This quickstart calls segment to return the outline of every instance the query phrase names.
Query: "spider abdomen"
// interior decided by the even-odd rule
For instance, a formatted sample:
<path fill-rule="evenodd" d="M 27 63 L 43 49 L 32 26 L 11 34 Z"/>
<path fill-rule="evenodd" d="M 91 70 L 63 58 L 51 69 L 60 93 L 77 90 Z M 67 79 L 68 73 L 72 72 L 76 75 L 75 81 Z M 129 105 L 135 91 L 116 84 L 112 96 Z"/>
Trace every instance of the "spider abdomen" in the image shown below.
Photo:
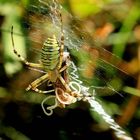
<path fill-rule="evenodd" d="M 60 52 L 60 47 L 55 37 L 55 36 L 52 38 L 48 38 L 45 42 L 42 48 L 41 59 L 41 61 L 46 71 L 48 71 L 56 69 L 59 62 Z"/>

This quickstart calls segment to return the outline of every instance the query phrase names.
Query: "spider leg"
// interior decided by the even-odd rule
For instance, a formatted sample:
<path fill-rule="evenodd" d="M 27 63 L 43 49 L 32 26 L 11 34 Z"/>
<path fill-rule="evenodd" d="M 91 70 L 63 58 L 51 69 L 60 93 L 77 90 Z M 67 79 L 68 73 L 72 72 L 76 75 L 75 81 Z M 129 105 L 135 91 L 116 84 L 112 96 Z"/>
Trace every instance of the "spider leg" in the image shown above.
<path fill-rule="evenodd" d="M 61 75 L 58 76 L 58 77 L 61 82 L 66 89 L 67 92 L 71 93 L 71 90 L 69 86 L 65 81 Z"/>
<path fill-rule="evenodd" d="M 42 68 L 43 67 L 42 64 L 35 63 L 31 63 L 29 62 L 23 57 L 19 54 L 15 48 L 15 46 L 13 36 L 13 25 L 11 28 L 11 37 L 12 41 L 13 51 L 15 54 L 15 56 L 16 54 L 18 58 L 26 65 L 32 67 L 38 68 Z"/>
<path fill-rule="evenodd" d="M 67 69 L 67 65 L 63 66 L 59 71 L 59 73 L 60 73 Z"/>
<path fill-rule="evenodd" d="M 59 14 L 60 18 L 61 22 L 60 20 L 61 24 L 61 35 L 60 48 L 60 56 L 59 60 L 58 69 L 60 69 L 62 65 L 63 59 L 64 45 L 64 34 L 63 27 L 62 16 L 60 12 Z"/>
<path fill-rule="evenodd" d="M 47 72 L 43 70 L 37 68 L 29 67 L 28 68 L 28 69 L 36 71 L 42 73 L 46 74 Z"/>
<path fill-rule="evenodd" d="M 26 91 L 27 91 L 31 89 L 39 93 L 49 93 L 55 91 L 53 90 L 48 90 L 46 91 L 40 90 L 36 87 L 40 86 L 40 85 L 48 80 L 48 76 L 50 75 L 46 74 L 42 76 L 34 81 L 30 84 L 29 85 L 26 89 Z"/>

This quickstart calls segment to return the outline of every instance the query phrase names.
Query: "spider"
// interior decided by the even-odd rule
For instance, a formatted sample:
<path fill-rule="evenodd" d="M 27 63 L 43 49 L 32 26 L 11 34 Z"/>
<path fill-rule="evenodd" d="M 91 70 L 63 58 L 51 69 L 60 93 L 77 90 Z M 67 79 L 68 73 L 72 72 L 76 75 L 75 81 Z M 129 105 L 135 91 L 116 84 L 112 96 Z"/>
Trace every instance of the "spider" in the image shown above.
<path fill-rule="evenodd" d="M 33 63 L 29 62 L 23 57 L 18 53 L 15 47 L 13 35 L 13 27 L 12 25 L 11 32 L 11 37 L 12 41 L 13 51 L 22 62 L 26 65 L 32 69 L 40 69 L 44 71 L 45 73 L 44 75 L 35 80 L 31 83 L 30 83 L 26 89 L 26 91 L 32 90 L 39 93 L 49 93 L 55 91 L 56 96 L 51 95 L 51 97 L 45 99 L 42 103 L 42 104 L 48 99 L 52 97 L 56 97 L 57 101 L 55 102 L 59 102 L 60 106 L 65 107 L 66 104 L 70 104 L 76 102 L 76 96 L 77 96 L 75 92 L 71 90 L 71 89 L 66 79 L 68 75 L 67 74 L 67 68 L 69 64 L 69 54 L 68 52 L 64 52 L 64 38 L 63 25 L 62 16 L 60 12 L 59 13 L 59 14 L 61 25 L 61 31 L 60 44 L 57 40 L 55 35 L 54 35 L 51 37 L 46 39 L 42 47 L 41 54 L 41 59 L 39 63 Z M 38 88 L 43 82 L 48 82 L 52 84 L 54 89 L 52 90 L 41 90 Z M 51 111 L 56 105 L 56 104 L 47 109 Z M 43 109 L 44 111 L 44 107 L 42 107 Z M 58 11 L 54 11 L 57 12 L 59 12 Z"/>

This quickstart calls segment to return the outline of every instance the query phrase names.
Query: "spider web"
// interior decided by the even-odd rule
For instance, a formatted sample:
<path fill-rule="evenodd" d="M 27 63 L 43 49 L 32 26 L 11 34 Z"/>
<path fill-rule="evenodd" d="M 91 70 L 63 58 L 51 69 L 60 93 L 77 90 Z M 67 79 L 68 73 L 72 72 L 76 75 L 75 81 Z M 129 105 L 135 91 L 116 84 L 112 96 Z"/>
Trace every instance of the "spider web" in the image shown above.
<path fill-rule="evenodd" d="M 115 75 L 116 74 L 116 69 L 118 67 L 115 66 L 103 59 L 105 57 L 103 57 L 96 59 L 96 55 L 95 58 L 95 70 L 93 69 L 94 76 L 90 78 L 85 76 L 84 76 L 83 72 L 84 74 L 89 68 L 93 68 L 93 63 L 89 63 L 93 61 L 89 54 L 82 49 L 82 46 L 87 45 L 87 44 L 93 48 L 94 45 L 96 49 L 96 44 L 95 43 L 96 41 L 91 39 L 90 35 L 76 26 L 76 22 L 75 24 L 71 24 L 70 22 L 75 20 L 70 14 L 63 9 L 62 8 L 57 2 L 52 0 L 37 1 L 33 1 L 32 0 L 30 5 L 26 7 L 23 7 L 25 11 L 22 22 L 24 33 L 28 34 L 27 38 L 34 48 L 40 52 L 40 50 L 46 38 L 51 37 L 54 33 L 60 43 L 61 33 L 61 23 L 60 18 L 58 14 L 53 11 L 57 10 L 60 11 L 65 14 L 69 18 L 63 18 L 63 26 L 65 41 L 65 51 L 69 52 L 71 56 L 71 63 L 69 67 L 69 73 L 70 81 L 73 81 L 78 83 L 83 89 L 83 93 L 88 90 L 89 93 L 92 93 L 92 90 L 96 90 L 96 93 L 103 93 L 101 92 L 110 93 L 117 93 L 118 95 L 118 91 L 109 83 L 113 76 L 109 74 L 115 71 Z M 97 48 L 101 53 L 101 56 L 107 56 L 103 54 L 107 52 L 107 51 L 102 48 Z M 16 31 L 16 26 L 13 25 L 15 34 L 19 35 L 18 31 Z M 93 108 L 94 108 L 94 104 L 92 100 L 88 103 L 93 104 Z M 116 59 L 118 63 L 121 60 L 117 59 Z M 107 76 L 109 77 L 105 77 L 107 72 Z M 78 31 L 78 33 L 76 32 L 74 31 Z M 41 71 L 38 72 L 42 73 Z M 83 59 L 85 60 L 80 60 Z M 88 88 L 83 88 L 86 87 Z M 105 72 L 105 76 L 104 75 Z"/>
<path fill-rule="evenodd" d="M 96 41 L 96 39 L 94 39 L 84 30 L 79 27 L 78 28 L 79 21 L 76 19 L 69 13 L 55 0 L 32 0 L 30 4 L 26 7 L 23 7 L 24 11 L 23 18 L 21 21 L 23 28 L 25 34 L 29 34 L 26 37 L 32 45 L 33 46 L 33 50 L 35 50 L 40 53 L 41 48 L 44 42 L 48 37 L 52 37 L 54 34 L 57 38 L 58 42 L 60 42 L 61 34 L 61 24 L 63 24 L 65 51 L 69 52 L 71 56 L 72 62 L 73 60 L 78 68 L 78 71 L 74 74 L 72 65 L 71 67 L 70 65 L 69 74 L 72 75 L 79 75 L 79 79 L 83 81 L 86 85 L 97 90 L 97 94 L 98 93 L 102 95 L 114 93 L 119 93 L 110 83 L 113 78 L 123 75 L 125 75 L 125 71 L 120 69 L 113 63 L 118 64 L 122 61 L 118 57 L 110 53 L 106 50 L 104 48 L 100 47 Z M 92 57 L 90 56 L 89 52 L 84 52 L 86 51 L 82 48 L 88 46 L 94 50 L 95 48 L 95 52 L 99 52 L 99 56 L 97 59 L 96 54 L 96 53 L 93 52 Z M 87 76 L 86 71 L 92 72 L 92 78 Z M 109 61 L 105 58 L 109 55 L 111 55 L 111 61 Z M 61 18 L 60 20 L 59 11 L 62 15 L 63 23 L 61 23 Z M 14 29 L 15 34 L 18 34 L 18 30 L 17 32 L 15 26 Z"/>

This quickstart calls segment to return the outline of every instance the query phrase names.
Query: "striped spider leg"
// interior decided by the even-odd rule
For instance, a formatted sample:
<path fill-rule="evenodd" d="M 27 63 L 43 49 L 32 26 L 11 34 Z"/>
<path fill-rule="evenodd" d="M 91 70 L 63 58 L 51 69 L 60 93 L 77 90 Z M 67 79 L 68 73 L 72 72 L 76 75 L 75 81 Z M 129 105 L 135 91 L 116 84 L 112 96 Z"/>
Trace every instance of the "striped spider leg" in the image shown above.
<path fill-rule="evenodd" d="M 19 54 L 15 48 L 15 46 L 13 36 L 13 27 L 12 25 L 11 32 L 11 37 L 12 41 L 13 51 L 17 56 L 23 63 L 31 68 L 38 68 L 43 69 L 43 67 L 42 63 L 33 63 L 29 62 L 23 57 Z M 29 85 L 26 89 L 27 91 L 31 89 L 37 92 L 44 92 L 38 89 L 39 88 L 36 88 L 44 82 L 48 80 L 48 73 L 46 73 L 46 74 L 37 79 Z M 45 93 L 49 92 L 53 92 L 51 91 L 46 91 Z"/>
<path fill-rule="evenodd" d="M 15 48 L 13 36 L 13 27 L 12 25 L 11 32 L 12 44 L 14 53 L 15 53 L 24 64 L 28 66 L 32 69 L 43 69 L 44 73 L 45 72 L 47 73 L 45 74 L 31 83 L 26 89 L 27 91 L 31 89 L 37 92 L 41 93 L 45 93 L 52 92 L 52 90 L 48 91 L 43 91 L 38 89 L 38 85 L 39 86 L 43 83 L 47 81 L 54 83 L 55 83 L 57 78 L 61 77 L 62 76 L 57 76 L 67 67 L 62 68 L 63 59 L 64 43 L 64 35 L 63 31 L 62 16 L 60 12 L 58 11 L 57 11 L 60 18 L 61 26 L 61 35 L 60 44 L 57 40 L 54 34 L 53 37 L 49 38 L 44 42 L 41 52 L 41 62 L 39 63 L 33 63 L 29 62 L 23 57 L 19 54 Z"/>
<path fill-rule="evenodd" d="M 57 81 L 55 80 L 58 78 L 62 79 L 61 74 L 58 73 L 60 73 L 66 69 L 66 66 L 62 67 L 62 62 L 64 58 L 63 59 L 64 40 L 63 33 L 61 39 L 61 44 L 59 47 L 58 41 L 57 41 L 55 36 L 52 37 L 54 38 L 48 38 L 45 42 L 43 47 L 42 48 L 41 59 L 41 63 L 32 63 L 28 62 L 25 58 L 20 55 L 15 48 L 13 36 L 13 27 L 12 25 L 11 32 L 12 44 L 14 53 L 15 53 L 24 64 L 32 68 L 39 68 L 44 69 L 42 70 L 46 72 L 46 74 L 45 74 L 31 83 L 26 89 L 27 91 L 31 89 L 37 92 L 42 93 L 46 93 L 54 91 L 55 90 L 45 91 L 39 90 L 37 87 L 41 85 L 43 83 L 47 81 L 49 81 L 53 83 Z M 65 83 L 64 81 L 63 83 Z M 68 90 L 68 87 L 67 88 Z"/>
<path fill-rule="evenodd" d="M 66 57 L 64 55 L 64 35 L 63 31 L 62 16 L 60 12 L 59 14 L 61 21 L 61 37 L 60 44 L 57 40 L 54 34 L 52 38 L 47 38 L 47 40 L 45 41 L 41 51 L 41 58 L 40 63 L 33 63 L 29 62 L 23 57 L 18 53 L 15 47 L 13 36 L 13 27 L 12 25 L 11 32 L 11 37 L 12 41 L 13 51 L 19 58 L 24 64 L 32 68 L 38 68 L 43 69 L 44 73 L 45 72 L 47 73 L 45 74 L 31 83 L 26 89 L 27 91 L 31 89 L 37 92 L 42 93 L 48 93 L 53 91 L 55 90 L 45 91 L 38 89 L 38 85 L 39 86 L 43 83 L 47 81 L 49 81 L 53 83 L 55 86 L 54 82 L 55 83 L 57 79 L 61 79 L 60 80 L 66 89 L 70 92 L 70 89 L 61 75 L 61 71 L 62 72 L 67 68 L 66 64 L 65 66 L 62 66 L 63 61 L 66 61 Z"/>
<path fill-rule="evenodd" d="M 71 89 L 66 80 L 64 76 L 62 76 L 62 73 L 65 73 L 67 70 L 68 64 L 69 58 L 68 60 L 69 54 L 66 52 L 64 52 L 64 39 L 63 26 L 62 17 L 61 13 L 57 10 L 58 14 L 60 18 L 61 26 L 61 34 L 60 41 L 59 43 L 54 34 L 53 37 L 51 37 L 46 39 L 42 47 L 41 54 L 41 58 L 40 63 L 33 63 L 29 62 L 23 57 L 19 54 L 15 48 L 15 46 L 13 36 L 13 27 L 12 25 L 11 31 L 11 35 L 12 41 L 13 51 L 17 56 L 23 63 L 31 68 L 36 69 L 41 69 L 40 71 L 40 73 L 42 69 L 45 73 L 44 75 L 38 78 L 31 83 L 29 85 L 26 89 L 27 91 L 32 90 L 33 90 L 39 93 L 49 93 L 55 91 L 56 96 L 52 96 L 56 98 L 55 103 L 56 104 L 48 108 L 50 111 L 55 108 L 58 104 L 61 104 L 61 106 L 65 106 L 65 104 L 70 104 L 76 101 L 76 98 L 74 97 L 74 93 Z M 48 82 L 52 84 L 54 88 L 55 89 L 49 90 L 41 90 L 37 88 L 44 82 Z M 42 105 L 43 110 L 45 113 L 43 105 L 45 101 L 49 98 L 48 97 L 43 100 Z M 59 83 L 60 87 L 56 84 Z"/>

